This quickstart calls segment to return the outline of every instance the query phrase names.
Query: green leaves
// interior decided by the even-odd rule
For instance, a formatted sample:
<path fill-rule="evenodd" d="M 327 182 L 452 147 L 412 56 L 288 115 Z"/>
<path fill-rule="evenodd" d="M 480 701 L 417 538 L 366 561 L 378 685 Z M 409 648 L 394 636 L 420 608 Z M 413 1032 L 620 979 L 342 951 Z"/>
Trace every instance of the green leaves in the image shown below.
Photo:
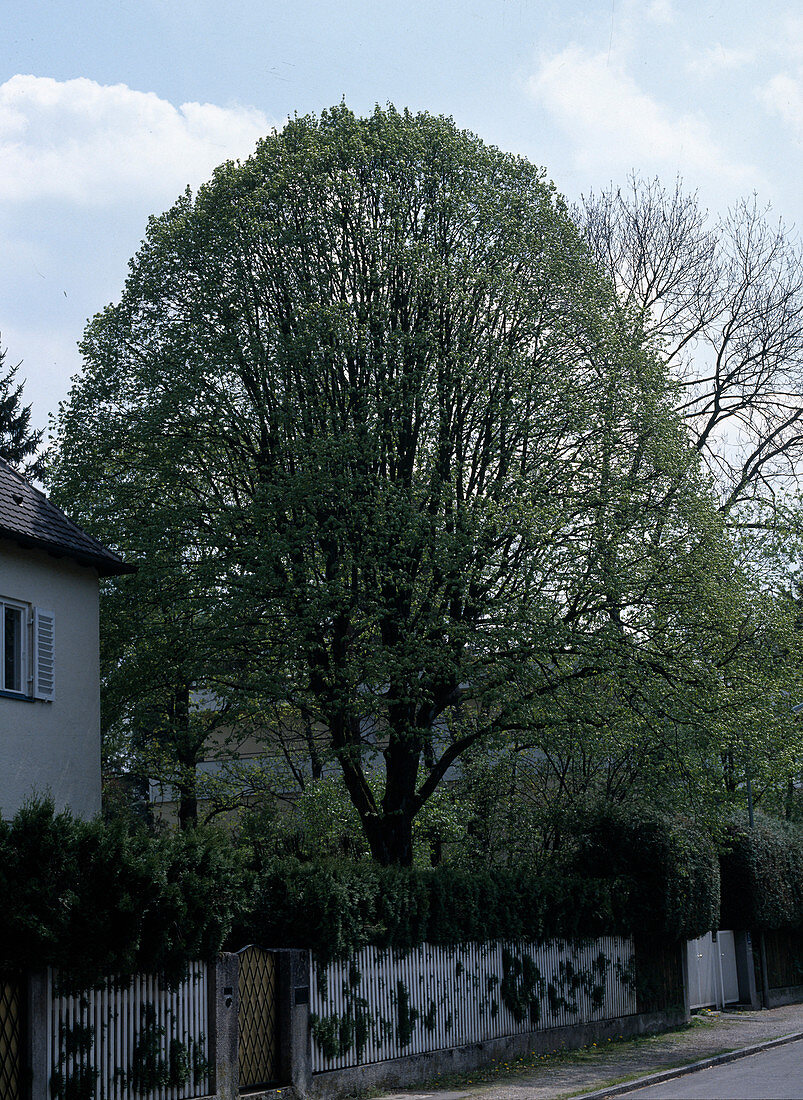
<path fill-rule="evenodd" d="M 159 973 L 169 980 L 179 979 L 189 961 L 213 957 L 219 951 L 239 902 L 240 877 L 226 840 L 212 831 L 152 835 L 120 822 L 81 821 L 66 813 L 54 814 L 52 802 L 30 802 L 9 822 L 0 824 L 0 968 L 8 970 L 49 965 L 62 969 L 75 987 L 90 985 L 110 974 L 129 974 L 139 971 Z"/>
<path fill-rule="evenodd" d="M 346 956 L 369 943 L 402 952 L 425 942 L 443 945 L 496 940 L 542 942 L 557 938 L 579 940 L 606 934 L 654 934 L 674 942 L 704 933 L 716 925 L 719 913 L 719 870 L 714 846 L 704 834 L 685 823 L 655 814 L 599 813 L 576 826 L 571 849 L 542 863 L 468 870 L 445 865 L 434 868 L 381 868 L 370 862 L 277 860 L 256 875 L 253 888 L 254 907 L 235 932 L 235 942 L 279 943 L 311 948 L 321 960 Z"/>
<path fill-rule="evenodd" d="M 758 815 L 753 828 L 733 819 L 724 827 L 720 840 L 720 860 L 722 872 L 722 907 L 723 927 L 762 930 L 798 929 L 803 925 L 803 831 L 797 826 Z"/>
<path fill-rule="evenodd" d="M 699 758 L 704 725 L 721 697 L 722 668 L 744 646 L 745 591 L 699 464 L 673 412 L 674 387 L 643 336 L 638 315 L 619 304 L 542 169 L 490 147 L 445 119 L 387 108 L 361 120 L 341 105 L 319 117 L 294 118 L 242 164 L 224 164 L 209 183 L 151 222 L 120 301 L 89 323 L 83 345 L 85 367 L 60 415 L 50 475 L 54 496 L 98 535 L 143 565 L 139 574 L 108 587 L 104 611 L 105 722 L 120 765 L 132 754 L 180 788 L 184 821 L 193 817 L 196 765 L 207 750 L 212 726 L 257 734 L 286 770 L 283 794 L 303 786 L 324 760 L 336 762 L 374 857 L 385 864 L 413 860 L 413 820 L 469 749 L 505 732 L 526 730 L 544 753 L 571 741 L 582 753 L 626 757 L 628 774 L 644 774 L 640 745 L 658 743 L 662 762 L 684 737 Z M 187 703 L 196 687 L 213 692 L 217 709 L 200 722 Z"/>
<path fill-rule="evenodd" d="M 642 934 L 665 935 L 672 941 L 693 938 L 719 926 L 720 880 L 716 851 L 712 842 L 705 832 L 682 820 L 669 818 L 652 811 L 601 810 L 576 819 L 571 834 L 576 848 L 569 858 L 569 866 L 579 875 L 613 876 L 626 885 L 624 905 L 632 931 Z"/>

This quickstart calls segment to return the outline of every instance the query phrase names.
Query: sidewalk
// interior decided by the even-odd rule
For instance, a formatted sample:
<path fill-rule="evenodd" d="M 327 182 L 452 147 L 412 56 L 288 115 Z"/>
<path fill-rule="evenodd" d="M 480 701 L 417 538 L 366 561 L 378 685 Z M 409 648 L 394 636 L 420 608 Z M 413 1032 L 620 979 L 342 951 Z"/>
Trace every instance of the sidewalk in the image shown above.
<path fill-rule="evenodd" d="M 734 1011 L 694 1016 L 690 1027 L 682 1030 L 574 1052 L 560 1052 L 506 1065 L 493 1066 L 449 1081 L 443 1089 L 436 1085 L 382 1094 L 382 1100 L 549 1100 L 583 1095 L 626 1080 L 636 1079 L 658 1071 L 693 1063 L 709 1057 L 803 1031 L 803 1005 L 792 1005 L 765 1011 Z"/>

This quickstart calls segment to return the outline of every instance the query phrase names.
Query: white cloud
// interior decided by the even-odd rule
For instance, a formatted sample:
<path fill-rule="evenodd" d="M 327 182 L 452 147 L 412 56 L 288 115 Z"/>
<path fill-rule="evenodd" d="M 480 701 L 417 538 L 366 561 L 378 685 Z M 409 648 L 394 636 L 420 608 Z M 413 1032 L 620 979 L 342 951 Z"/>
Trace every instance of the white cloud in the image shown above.
<path fill-rule="evenodd" d="M 584 169 L 603 169 L 616 172 L 633 168 L 639 171 L 681 172 L 691 178 L 703 174 L 753 189 L 757 182 L 758 172 L 748 166 L 731 162 L 714 138 L 706 121 L 698 115 L 671 113 L 665 106 L 642 91 L 618 60 L 571 45 L 556 55 L 545 59 L 528 84 L 529 92 L 568 132 L 574 144 L 576 161 Z"/>
<path fill-rule="evenodd" d="M 64 81 L 18 74 L 0 86 L 0 199 L 10 202 L 52 197 L 90 206 L 117 204 L 134 196 L 156 200 L 172 199 L 186 184 L 198 185 L 224 160 L 249 155 L 258 139 L 271 129 L 272 123 L 262 112 L 246 106 L 222 107 L 207 103 L 185 103 L 178 107 L 152 93 L 138 92 L 123 84 L 105 86 L 85 78 Z"/>
<path fill-rule="evenodd" d="M 686 67 L 691 74 L 700 77 L 707 77 L 718 76 L 727 71 L 732 71 L 753 61 L 754 55 L 750 51 L 731 48 L 718 44 L 705 50 L 696 57 L 688 61 Z"/>
<path fill-rule="evenodd" d="M 787 74 L 777 74 L 759 90 L 759 98 L 768 110 L 782 119 L 792 130 L 799 140 L 803 139 L 803 88 L 800 81 Z"/>
<path fill-rule="evenodd" d="M 69 378 L 80 370 L 81 361 L 77 346 L 77 329 L 49 324 L 46 331 L 42 328 L 4 324 L 0 336 L 0 346 L 6 350 L 6 367 L 19 364 L 16 383 L 24 382 L 23 403 L 31 405 L 32 423 L 35 428 L 46 428 L 49 412 L 53 412 L 65 395 Z"/>

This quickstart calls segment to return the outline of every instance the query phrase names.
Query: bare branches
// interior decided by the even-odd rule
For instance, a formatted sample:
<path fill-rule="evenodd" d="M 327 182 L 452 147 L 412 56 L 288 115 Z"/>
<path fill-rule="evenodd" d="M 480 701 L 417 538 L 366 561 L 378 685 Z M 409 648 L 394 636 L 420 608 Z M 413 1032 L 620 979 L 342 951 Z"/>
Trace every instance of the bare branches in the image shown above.
<path fill-rule="evenodd" d="M 684 194 L 680 180 L 670 192 L 656 180 L 647 181 L 632 176 L 626 189 L 588 195 L 577 215 L 598 263 L 612 276 L 623 304 L 636 314 L 649 338 L 672 369 L 677 386 L 676 403 L 704 463 L 719 488 L 722 512 L 732 515 L 754 505 L 771 505 L 773 490 L 797 480 L 803 448 L 803 256 L 799 242 L 780 221 L 774 225 L 754 197 L 739 203 L 723 220 L 714 223 L 699 205 L 696 194 Z"/>
<path fill-rule="evenodd" d="M 707 213 L 699 208 L 695 194 L 685 195 L 678 180 L 673 192 L 666 191 L 658 180 L 646 181 L 632 175 L 626 188 L 588 195 L 577 214 L 595 258 L 614 283 L 624 304 L 638 313 L 650 338 L 661 346 L 670 361 L 677 357 L 688 343 L 693 342 L 701 331 L 716 294 L 719 260 L 716 228 L 707 228 Z"/>

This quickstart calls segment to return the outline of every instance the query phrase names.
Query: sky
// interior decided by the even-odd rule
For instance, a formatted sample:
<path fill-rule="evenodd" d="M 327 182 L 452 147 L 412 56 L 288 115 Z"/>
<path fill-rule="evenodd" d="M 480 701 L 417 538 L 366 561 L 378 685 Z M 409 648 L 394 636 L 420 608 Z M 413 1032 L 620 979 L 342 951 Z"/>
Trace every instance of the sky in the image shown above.
<path fill-rule="evenodd" d="M 9 365 L 18 363 L 36 426 L 45 426 L 82 366 L 77 344 L 88 319 L 120 296 L 130 261 L 145 233 L 148 216 L 165 211 L 187 186 L 196 189 L 226 159 L 246 159 L 259 139 L 294 114 L 316 113 L 343 100 L 360 115 L 378 103 L 448 115 L 492 144 L 541 164 L 570 201 L 611 185 L 625 185 L 631 170 L 673 186 L 678 174 L 715 217 L 741 198 L 754 194 L 788 225 L 803 225 L 803 4 L 769 0 L 481 0 L 96 0 L 3 0 L 0 16 L 0 339 Z"/>

